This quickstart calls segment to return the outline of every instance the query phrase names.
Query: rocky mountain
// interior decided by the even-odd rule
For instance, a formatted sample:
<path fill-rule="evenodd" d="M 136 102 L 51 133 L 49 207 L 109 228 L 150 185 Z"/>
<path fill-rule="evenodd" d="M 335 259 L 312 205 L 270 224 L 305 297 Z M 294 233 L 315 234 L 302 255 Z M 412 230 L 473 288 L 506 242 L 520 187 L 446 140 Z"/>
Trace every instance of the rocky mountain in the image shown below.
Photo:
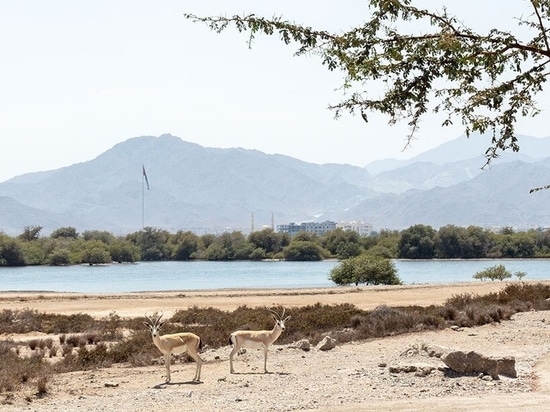
<path fill-rule="evenodd" d="M 424 190 L 412 189 L 400 194 L 385 194 L 373 199 L 369 199 L 346 212 L 343 218 L 348 219 L 354 216 L 369 213 L 373 222 L 377 222 L 379 228 L 403 229 L 418 223 L 429 224 L 436 228 L 449 224 L 460 226 L 475 225 L 485 227 L 496 227 L 509 226 L 522 229 L 534 227 L 550 227 L 550 190 L 529 193 L 530 188 L 546 185 L 550 180 L 550 158 L 534 163 L 527 163 L 520 161 L 501 163 L 479 174 L 473 178 L 447 187 L 439 186 Z"/>
<path fill-rule="evenodd" d="M 198 233 L 240 230 L 246 233 L 253 227 L 275 224 L 320 220 L 359 220 L 372 223 L 375 229 L 402 229 L 418 222 L 436 227 L 446 224 L 492 226 L 514 226 L 529 227 L 550 226 L 550 190 L 529 194 L 529 188 L 550 183 L 550 159 L 544 156 L 550 152 L 550 138 L 540 139 L 522 137 L 521 156 L 514 154 L 504 157 L 488 170 L 481 171 L 484 160 L 478 147 L 462 137 L 407 161 L 376 162 L 364 168 L 337 164 L 318 165 L 279 155 L 268 155 L 255 150 L 206 148 L 170 135 L 136 137 L 116 145 L 93 160 L 50 171 L 21 175 L 0 184 L 0 231 L 10 234 L 20 234 L 25 226 L 41 225 L 44 235 L 62 226 L 73 226 L 79 231 L 98 229 L 122 235 L 141 229 L 143 224 L 171 231 L 192 230 Z M 151 188 L 145 187 L 142 171 L 144 165 Z"/>

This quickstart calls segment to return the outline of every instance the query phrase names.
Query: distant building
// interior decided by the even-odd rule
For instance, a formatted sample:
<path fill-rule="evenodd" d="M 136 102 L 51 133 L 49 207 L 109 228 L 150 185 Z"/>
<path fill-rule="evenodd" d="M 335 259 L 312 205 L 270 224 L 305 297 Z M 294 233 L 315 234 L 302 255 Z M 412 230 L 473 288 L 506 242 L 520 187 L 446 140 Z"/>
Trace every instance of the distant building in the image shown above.
<path fill-rule="evenodd" d="M 292 236 L 296 235 L 299 232 L 303 231 L 321 236 L 331 231 L 336 229 L 336 223 L 331 221 L 326 221 L 324 222 L 304 222 L 299 224 L 293 223 L 286 224 L 282 225 L 277 225 L 277 232 L 282 233 L 286 233 Z"/>
<path fill-rule="evenodd" d="M 355 221 L 350 222 L 341 222 L 336 226 L 346 231 L 346 230 L 357 232 L 361 236 L 369 236 L 373 231 L 373 224 Z"/>

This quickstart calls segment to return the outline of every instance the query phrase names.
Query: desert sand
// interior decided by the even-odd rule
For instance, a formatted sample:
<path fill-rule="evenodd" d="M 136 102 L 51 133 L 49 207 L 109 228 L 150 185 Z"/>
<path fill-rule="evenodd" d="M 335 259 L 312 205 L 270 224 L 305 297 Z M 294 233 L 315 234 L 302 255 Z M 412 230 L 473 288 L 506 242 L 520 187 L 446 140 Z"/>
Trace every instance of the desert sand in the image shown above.
<path fill-rule="evenodd" d="M 270 349 L 268 359 L 269 374 L 263 374 L 263 355 L 261 351 L 249 350 L 235 359 L 236 374 L 229 374 L 229 346 L 215 350 L 207 349 L 201 355 L 205 362 L 202 369 L 202 383 L 191 383 L 195 368 L 193 363 L 177 361 L 172 366 L 172 383 L 164 384 L 164 365 L 134 367 L 125 364 L 103 369 L 58 375 L 50 382 L 48 395 L 39 399 L 31 393 L 19 394 L 11 404 L 0 404 L 1 411 L 113 411 L 145 411 L 174 408 L 190 411 L 279 411 L 302 410 L 335 411 L 395 411 L 438 410 L 455 411 L 467 410 L 538 411 L 547 410 L 550 403 L 550 313 L 533 311 L 514 315 L 511 321 L 471 328 L 416 333 L 339 345 L 326 352 L 313 347 L 309 352 L 276 343 Z M 0 292 L 0 310 L 29 308 L 45 312 L 66 314 L 85 313 L 100 318 L 114 312 L 123 317 L 137 317 L 160 310 L 168 317 L 176 310 L 196 306 L 232 310 L 239 306 L 282 305 L 289 308 L 320 302 L 326 304 L 350 303 L 364 309 L 372 309 L 382 304 L 392 306 L 442 304 L 447 298 L 464 293 L 484 294 L 504 289 L 506 282 L 470 282 L 445 285 L 370 286 L 291 290 L 279 289 L 150 292 L 121 294 L 85 294 L 34 292 Z M 437 345 L 464 351 L 474 350 L 488 356 L 513 356 L 516 361 L 517 378 L 501 376 L 497 381 L 486 376 L 451 374 L 440 359 L 414 349 L 424 344 Z M 414 372 L 412 366 L 431 366 L 432 372 L 424 377 Z M 25 336 L 1 336 L 2 339 L 23 340 L 42 335 L 37 331 Z M 398 368 L 412 372 L 395 372 Z"/>

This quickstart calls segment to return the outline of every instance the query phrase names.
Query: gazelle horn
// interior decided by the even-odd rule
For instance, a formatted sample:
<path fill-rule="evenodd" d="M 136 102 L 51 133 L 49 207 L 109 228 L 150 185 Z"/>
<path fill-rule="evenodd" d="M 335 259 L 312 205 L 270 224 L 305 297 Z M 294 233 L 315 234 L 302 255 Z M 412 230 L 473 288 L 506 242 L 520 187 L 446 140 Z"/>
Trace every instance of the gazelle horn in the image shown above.
<path fill-rule="evenodd" d="M 267 310 L 273 314 L 276 318 L 280 320 L 281 319 L 283 318 L 281 317 L 280 317 L 278 313 L 271 309 L 266 307 Z M 283 315 L 284 313 L 284 307 L 283 309 Z"/>

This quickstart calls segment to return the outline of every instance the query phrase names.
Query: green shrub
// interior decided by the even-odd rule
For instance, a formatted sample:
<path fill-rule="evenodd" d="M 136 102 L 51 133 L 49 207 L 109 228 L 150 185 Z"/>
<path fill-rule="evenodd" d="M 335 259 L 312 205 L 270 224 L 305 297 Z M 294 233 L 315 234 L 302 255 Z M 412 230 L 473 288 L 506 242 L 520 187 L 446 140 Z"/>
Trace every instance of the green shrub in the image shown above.
<path fill-rule="evenodd" d="M 389 259 L 378 256 L 374 256 L 366 253 L 361 255 L 344 260 L 330 271 L 329 280 L 339 285 L 358 284 L 387 285 L 398 285 L 402 283 L 397 274 L 397 270 L 393 262 Z"/>
<path fill-rule="evenodd" d="M 499 280 L 501 281 L 508 278 L 511 278 L 512 276 L 511 272 L 508 271 L 504 265 L 500 264 L 485 269 L 481 271 L 477 272 L 473 275 L 473 278 L 481 280 L 489 279 L 493 281 L 495 280 Z"/>

